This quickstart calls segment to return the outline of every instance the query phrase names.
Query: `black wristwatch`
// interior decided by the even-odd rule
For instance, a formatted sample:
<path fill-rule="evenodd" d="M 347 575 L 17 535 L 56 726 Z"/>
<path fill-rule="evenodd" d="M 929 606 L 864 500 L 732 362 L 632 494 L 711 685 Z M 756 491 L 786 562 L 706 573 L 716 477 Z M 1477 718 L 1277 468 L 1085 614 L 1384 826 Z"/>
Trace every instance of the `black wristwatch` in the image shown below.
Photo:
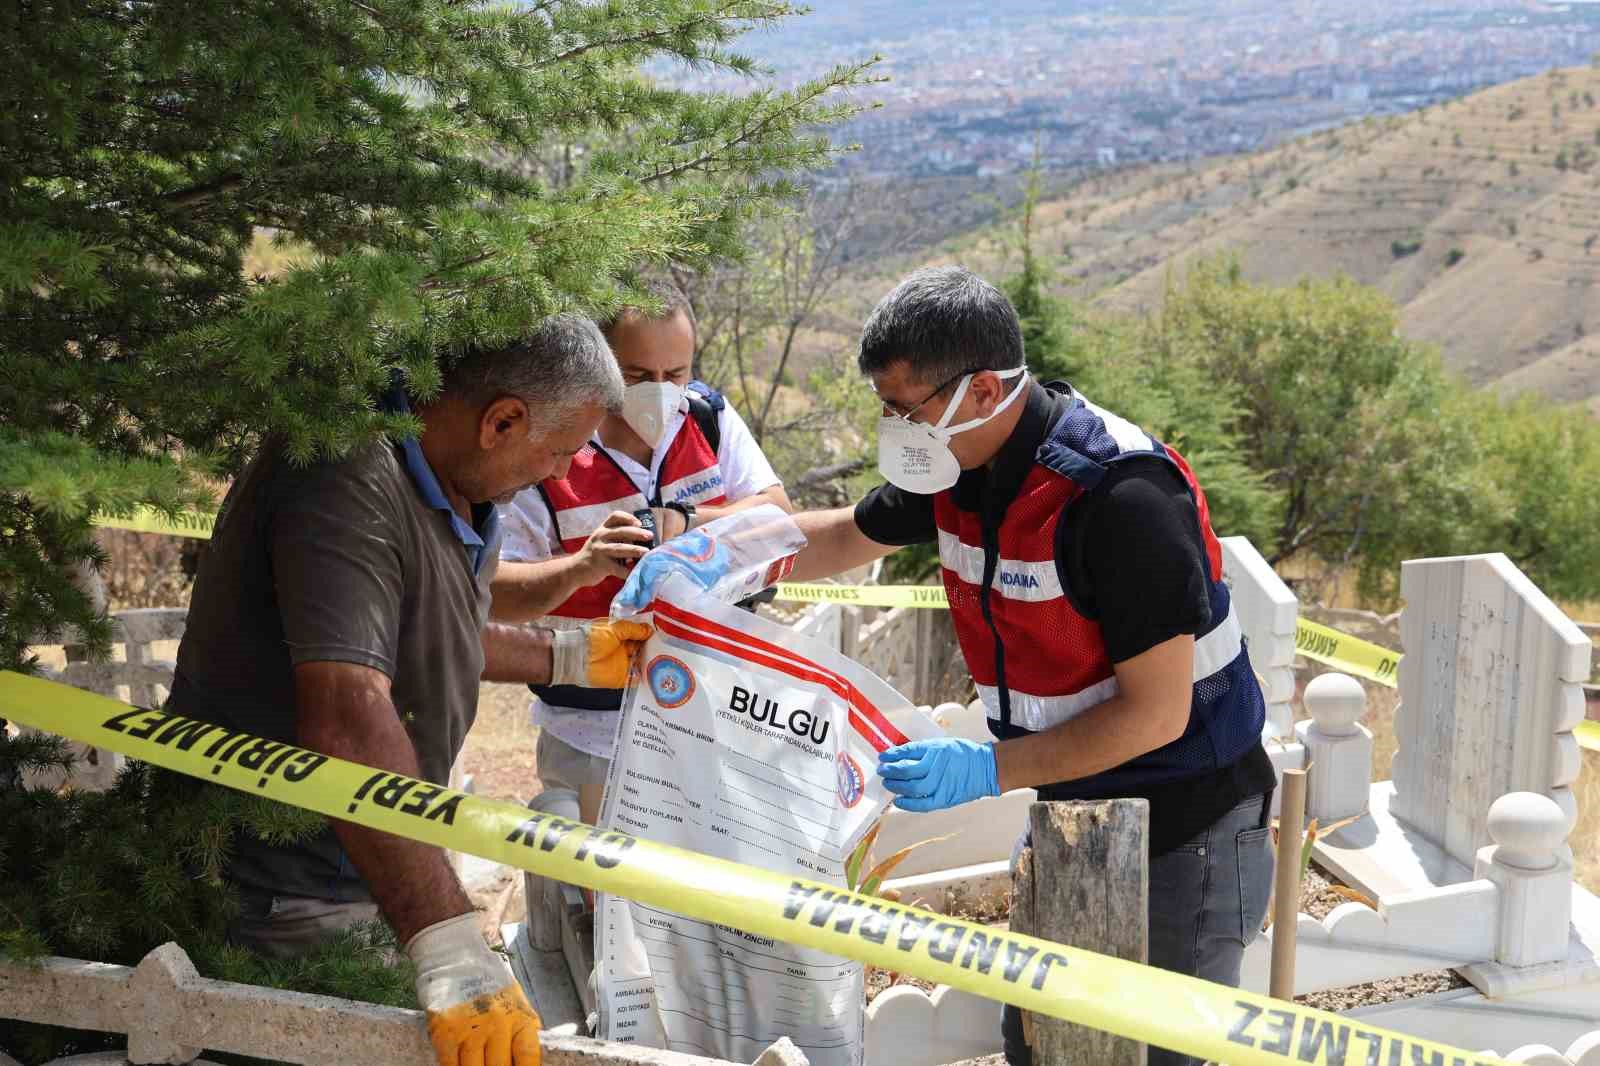
<path fill-rule="evenodd" d="M 664 504 L 665 509 L 673 510 L 684 516 L 685 522 L 685 532 L 693 528 L 696 511 L 694 504 L 678 501 L 674 501 Z"/>

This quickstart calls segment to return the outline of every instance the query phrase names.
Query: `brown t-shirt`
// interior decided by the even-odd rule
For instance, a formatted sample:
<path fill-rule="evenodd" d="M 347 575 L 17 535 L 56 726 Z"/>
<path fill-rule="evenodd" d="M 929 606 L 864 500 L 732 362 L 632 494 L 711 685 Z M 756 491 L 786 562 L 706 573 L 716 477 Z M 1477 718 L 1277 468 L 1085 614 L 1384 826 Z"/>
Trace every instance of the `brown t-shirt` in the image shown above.
<path fill-rule="evenodd" d="M 490 581 L 498 558 L 498 525 L 491 506 L 478 509 L 476 528 L 452 516 L 417 446 L 375 442 L 339 461 L 296 468 L 272 445 L 258 455 L 228 493 L 196 582 L 168 710 L 280 741 L 295 740 L 294 664 L 335 660 L 369 666 L 390 676 L 392 697 L 416 748 L 423 778 L 444 784 L 474 717 L 484 659 L 481 638 L 490 603 Z M 270 893 L 347 901 L 371 898 L 330 828 L 305 844 L 274 848 L 241 833 L 230 863 L 230 876 L 244 887 Z"/>

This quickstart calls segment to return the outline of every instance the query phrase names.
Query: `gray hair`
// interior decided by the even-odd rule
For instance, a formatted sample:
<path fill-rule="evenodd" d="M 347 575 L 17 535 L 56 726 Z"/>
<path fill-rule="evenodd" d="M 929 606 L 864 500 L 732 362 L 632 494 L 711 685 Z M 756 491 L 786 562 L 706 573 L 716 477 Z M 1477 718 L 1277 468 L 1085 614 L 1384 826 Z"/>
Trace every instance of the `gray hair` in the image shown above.
<path fill-rule="evenodd" d="M 920 381 L 927 383 L 945 382 L 973 370 L 1007 370 L 1024 364 L 1023 338 L 1017 314 L 1007 297 L 992 285 L 966 269 L 955 266 L 922 268 L 910 274 L 876 305 L 863 327 L 858 360 L 861 372 L 871 375 L 903 362 Z"/>
<path fill-rule="evenodd" d="M 624 386 L 618 366 L 603 335 L 592 321 L 576 313 L 561 313 L 544 318 L 527 337 L 496 349 L 474 349 L 446 372 L 442 390 L 468 404 L 481 407 L 506 394 L 520 398 L 527 404 L 536 430 L 548 431 L 570 416 L 572 409 L 591 404 L 613 413 L 621 410 Z"/>

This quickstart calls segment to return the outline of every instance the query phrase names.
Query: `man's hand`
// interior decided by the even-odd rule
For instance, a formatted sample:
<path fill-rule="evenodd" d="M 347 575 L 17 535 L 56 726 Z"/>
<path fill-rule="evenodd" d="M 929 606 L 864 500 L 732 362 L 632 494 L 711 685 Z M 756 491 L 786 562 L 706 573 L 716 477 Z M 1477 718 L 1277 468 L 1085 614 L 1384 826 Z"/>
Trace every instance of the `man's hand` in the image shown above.
<path fill-rule="evenodd" d="M 632 657 L 653 631 L 648 624 L 626 621 L 599 621 L 587 623 L 575 630 L 556 630 L 553 635 L 551 684 L 610 689 L 622 688 L 626 685 Z"/>
<path fill-rule="evenodd" d="M 477 915 L 470 912 L 427 927 L 410 940 L 405 949 L 417 967 L 417 1000 L 426 1013 L 430 1038 L 441 1066 L 540 1066 L 541 1052 L 538 1036 L 541 1023 L 503 957 L 489 948 L 477 928 Z"/>
<path fill-rule="evenodd" d="M 908 811 L 927 812 L 944 809 L 987 796 L 999 796 L 994 745 L 953 737 L 942 737 L 915 741 L 887 749 L 879 754 L 878 772 L 887 790 L 896 795 L 895 806 Z"/>
<path fill-rule="evenodd" d="M 608 577 L 626 578 L 632 565 L 645 555 L 653 544 L 651 535 L 632 514 L 614 510 L 589 537 L 577 554 L 580 566 L 592 585 Z"/>

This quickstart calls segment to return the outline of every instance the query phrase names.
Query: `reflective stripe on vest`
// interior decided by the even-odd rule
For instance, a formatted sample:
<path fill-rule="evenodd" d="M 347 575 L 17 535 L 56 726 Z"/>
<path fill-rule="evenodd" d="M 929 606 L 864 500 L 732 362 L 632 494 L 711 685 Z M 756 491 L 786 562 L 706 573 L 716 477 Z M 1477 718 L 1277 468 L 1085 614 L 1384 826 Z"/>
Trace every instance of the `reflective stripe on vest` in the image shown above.
<path fill-rule="evenodd" d="M 1010 689 L 1011 724 L 1031 732 L 1039 732 L 1068 720 L 1088 709 L 1112 698 L 1119 692 L 1118 680 L 1113 676 L 1071 695 L 1042 696 Z M 1236 612 L 1231 608 L 1223 623 L 1195 641 L 1193 681 L 1204 680 L 1228 666 L 1242 651 L 1242 633 Z M 991 685 L 977 684 L 977 692 L 985 706 L 988 717 L 998 720 L 1000 716 L 998 687 Z"/>
<path fill-rule="evenodd" d="M 1189 733 L 1212 733 L 1218 758 L 1233 758 L 1235 748 L 1258 737 L 1260 726 L 1244 720 L 1259 716 L 1259 700 L 1244 652 L 1241 629 L 1222 576 L 1220 545 L 1213 532 L 1203 491 L 1183 457 L 1128 421 L 1074 395 L 1071 406 L 1056 420 L 998 527 L 988 531 L 996 556 L 988 558 L 981 514 L 960 510 L 948 490 L 934 498 L 941 567 L 957 633 L 976 685 L 997 734 L 1046 730 L 1114 697 L 1119 687 L 1097 623 L 1079 613 L 1064 590 L 1055 558 L 1057 525 L 1075 500 L 1095 487 L 1114 464 L 1137 457 L 1161 459 L 1183 478 L 1194 499 L 1207 556 L 1213 621 L 1196 639 L 1193 675 L 1196 691 Z M 985 587 L 986 563 L 993 562 L 992 576 Z"/>
<path fill-rule="evenodd" d="M 575 554 L 613 511 L 633 512 L 668 501 L 713 506 L 724 503 L 723 476 L 714 453 L 694 418 L 685 416 L 657 472 L 657 498 L 649 501 L 613 458 L 591 442 L 576 455 L 566 478 L 543 481 L 539 490 L 551 508 L 563 553 Z M 585 619 L 607 616 L 611 601 L 622 586 L 621 579 L 610 577 L 576 592 L 551 612 L 554 616 Z"/>

